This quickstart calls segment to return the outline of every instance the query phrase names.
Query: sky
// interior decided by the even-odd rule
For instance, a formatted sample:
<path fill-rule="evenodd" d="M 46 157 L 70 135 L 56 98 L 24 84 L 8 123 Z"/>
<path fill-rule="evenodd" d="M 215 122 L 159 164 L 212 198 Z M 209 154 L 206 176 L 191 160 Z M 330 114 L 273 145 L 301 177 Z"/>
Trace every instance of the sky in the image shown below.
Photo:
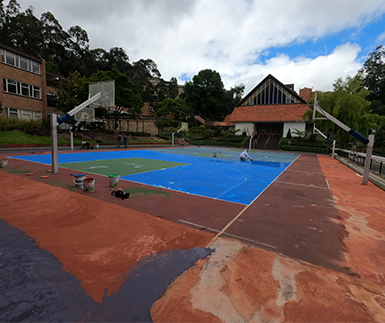
<path fill-rule="evenodd" d="M 102 48 L 107 51 L 114 47 L 120 47 L 124 49 L 132 63 L 141 59 L 152 59 L 157 65 L 163 79 L 168 80 L 175 76 L 182 85 L 203 69 L 215 70 L 220 74 L 226 89 L 242 84 L 245 84 L 245 95 L 270 73 L 284 84 L 294 84 L 296 92 L 305 87 L 320 91 L 333 91 L 333 83 L 339 78 L 353 77 L 363 65 L 369 53 L 375 51 L 376 47 L 385 43 L 385 0 L 379 0 L 17 0 L 24 11 L 32 5 L 36 17 L 40 19 L 42 13 L 50 11 L 65 30 L 77 25 L 88 32 L 90 49 Z"/>

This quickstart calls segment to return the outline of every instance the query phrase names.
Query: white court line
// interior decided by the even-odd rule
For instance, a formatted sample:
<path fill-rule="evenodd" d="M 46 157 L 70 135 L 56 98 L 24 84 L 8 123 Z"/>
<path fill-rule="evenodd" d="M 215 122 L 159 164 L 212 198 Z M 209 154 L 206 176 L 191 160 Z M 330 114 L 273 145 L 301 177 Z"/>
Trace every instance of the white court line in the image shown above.
<path fill-rule="evenodd" d="M 325 177 L 325 180 L 329 190 L 330 190 L 330 186 L 328 181 Z"/>
<path fill-rule="evenodd" d="M 325 189 L 329 189 L 328 188 L 317 186 L 311 184 L 309 185 L 305 184 L 293 183 L 280 181 L 276 181 L 276 183 L 291 185 L 301 186 L 313 188 Z"/>
<path fill-rule="evenodd" d="M 309 174 L 317 174 L 325 176 L 324 173 L 320 172 L 313 172 L 305 171 L 297 170 L 293 170 L 287 169 L 287 171 L 292 172 L 306 173 Z"/>
<path fill-rule="evenodd" d="M 224 232 L 223 234 L 226 235 L 251 242 L 257 244 L 265 246 L 276 249 L 278 247 L 253 240 L 239 236 Z M 202 229 L 206 229 L 215 232 L 220 232 L 220 231 L 215 229 L 204 226 L 190 222 L 179 219 L 178 221 L 191 225 L 198 227 Z"/>

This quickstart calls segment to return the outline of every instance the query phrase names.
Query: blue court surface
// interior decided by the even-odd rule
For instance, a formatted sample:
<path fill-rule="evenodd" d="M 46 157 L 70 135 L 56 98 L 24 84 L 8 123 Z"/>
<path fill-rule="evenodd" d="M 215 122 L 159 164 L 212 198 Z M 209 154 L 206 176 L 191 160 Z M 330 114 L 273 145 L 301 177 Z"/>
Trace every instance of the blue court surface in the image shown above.
<path fill-rule="evenodd" d="M 66 167 L 66 163 L 78 163 L 94 161 L 106 161 L 133 158 L 138 158 L 181 163 L 186 164 L 177 167 L 167 168 L 122 176 L 120 179 L 153 186 L 225 201 L 247 205 L 254 201 L 299 155 L 293 154 L 249 151 L 250 156 L 255 160 L 247 162 L 241 162 L 238 157 L 242 149 L 200 148 L 178 148 L 174 149 L 166 149 L 99 151 L 76 153 L 59 153 L 58 158 L 59 167 Z M 46 154 L 42 155 L 29 155 L 13 157 L 8 157 L 51 165 L 52 161 L 51 155 Z M 89 167 L 88 173 L 93 173 L 93 167 Z M 112 168 L 110 174 L 116 174 Z M 213 158 L 215 152 L 217 157 Z"/>

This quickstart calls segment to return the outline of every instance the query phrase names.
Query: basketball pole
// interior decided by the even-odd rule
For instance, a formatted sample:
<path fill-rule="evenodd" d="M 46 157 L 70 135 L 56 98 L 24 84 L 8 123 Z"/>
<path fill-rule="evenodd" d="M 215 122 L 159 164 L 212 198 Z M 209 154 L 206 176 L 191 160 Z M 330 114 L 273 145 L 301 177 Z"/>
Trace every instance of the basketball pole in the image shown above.
<path fill-rule="evenodd" d="M 369 143 L 367 144 L 367 148 L 364 166 L 363 180 L 362 184 L 365 185 L 369 184 L 368 183 L 369 174 L 371 161 L 372 154 L 374 142 L 374 135 L 372 134 L 370 135 L 369 136 Z"/>
<path fill-rule="evenodd" d="M 57 133 L 57 129 L 58 125 L 65 122 L 71 118 L 74 114 L 82 110 L 89 105 L 99 100 L 102 96 L 102 92 L 99 92 L 91 98 L 79 105 L 69 112 L 65 114 L 60 117 L 53 113 L 51 116 L 51 142 L 52 164 L 52 170 L 54 174 L 58 174 L 58 148 Z"/>
<path fill-rule="evenodd" d="M 51 145 L 52 165 L 52 170 L 54 174 L 58 174 L 58 149 L 57 132 L 57 128 L 58 124 L 57 120 L 57 116 L 54 112 L 51 115 Z"/>

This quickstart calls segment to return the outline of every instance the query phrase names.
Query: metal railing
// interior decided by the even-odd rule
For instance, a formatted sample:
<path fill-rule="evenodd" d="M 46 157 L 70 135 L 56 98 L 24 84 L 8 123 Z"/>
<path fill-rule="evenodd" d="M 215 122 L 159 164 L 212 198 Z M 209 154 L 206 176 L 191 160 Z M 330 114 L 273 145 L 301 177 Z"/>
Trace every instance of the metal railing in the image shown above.
<path fill-rule="evenodd" d="M 264 147 L 266 150 L 266 147 L 269 143 L 271 139 L 271 135 L 269 135 L 269 136 L 265 142 Z"/>
<path fill-rule="evenodd" d="M 366 154 L 362 152 L 357 152 L 353 146 L 352 150 L 338 149 L 335 150 L 343 157 L 347 158 L 352 161 L 351 162 L 364 166 L 366 157 Z M 385 176 L 385 157 L 377 156 L 372 154 L 371 158 L 370 167 L 370 171 L 376 173 L 380 176 Z"/>
<path fill-rule="evenodd" d="M 255 148 L 258 144 L 259 138 L 260 140 L 261 135 L 258 135 L 256 139 L 254 141 L 253 145 Z"/>

